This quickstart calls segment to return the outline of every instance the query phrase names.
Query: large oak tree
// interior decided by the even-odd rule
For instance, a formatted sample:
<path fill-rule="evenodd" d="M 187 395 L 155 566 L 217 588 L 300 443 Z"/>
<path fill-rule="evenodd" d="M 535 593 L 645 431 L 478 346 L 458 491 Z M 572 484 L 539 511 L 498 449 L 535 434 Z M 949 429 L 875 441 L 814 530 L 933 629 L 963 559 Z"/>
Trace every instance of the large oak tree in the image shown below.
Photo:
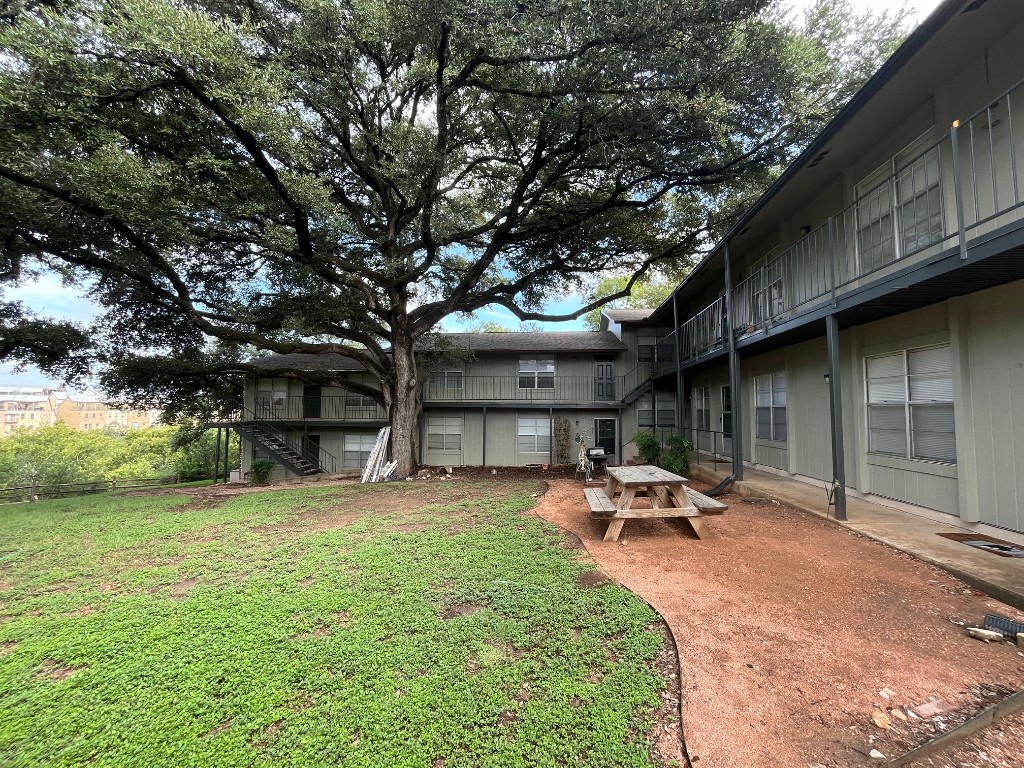
<path fill-rule="evenodd" d="M 104 313 L 87 339 L 66 328 L 49 350 L 23 308 L 8 304 L 7 351 L 18 349 L 19 329 L 35 330 L 35 343 L 23 346 L 32 359 L 104 357 L 108 383 L 138 398 L 186 381 L 201 389 L 253 351 L 341 353 L 376 373 L 393 426 L 393 450 L 403 474 L 414 467 L 417 407 L 415 344 L 446 316 L 491 305 L 506 306 L 521 319 L 553 319 L 541 310 L 546 296 L 585 289 L 593 275 L 611 269 L 630 275 L 623 292 L 655 266 L 693 253 L 705 243 L 716 207 L 784 163 L 828 115 L 836 78 L 807 66 L 807 41 L 765 13 L 765 0 L 56 0 L 13 0 L 0 17 L 0 249 L 6 278 L 23 281 L 39 270 L 56 271 L 88 287 Z M 579 308 L 574 317 L 617 297 L 619 291 Z"/>

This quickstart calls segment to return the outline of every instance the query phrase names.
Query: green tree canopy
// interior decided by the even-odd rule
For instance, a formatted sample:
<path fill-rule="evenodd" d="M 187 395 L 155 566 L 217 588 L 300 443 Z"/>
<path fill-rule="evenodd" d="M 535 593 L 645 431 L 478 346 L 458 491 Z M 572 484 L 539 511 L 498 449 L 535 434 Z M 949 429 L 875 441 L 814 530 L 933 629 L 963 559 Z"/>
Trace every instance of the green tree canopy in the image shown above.
<path fill-rule="evenodd" d="M 415 343 L 449 314 L 500 304 L 522 320 L 574 318 L 617 297 L 609 294 L 556 318 L 541 311 L 547 296 L 583 291 L 593 275 L 613 269 L 629 276 L 620 296 L 654 267 L 697 253 L 729 205 L 788 161 L 830 112 L 859 71 L 822 64 L 836 47 L 834 26 L 814 42 L 772 13 L 768 0 L 331 0 L 194 0 L 105 0 L 47 3 L 13 0 L 0 22 L 0 207 L 0 272 L 16 281 L 44 268 L 89 284 L 104 313 L 89 338 L 106 364 L 106 389 L 137 403 L 174 389 L 193 405 L 221 371 L 241 370 L 250 351 L 337 353 L 356 359 L 383 382 L 378 397 L 389 410 L 400 474 L 413 468 L 417 417 Z M 79 352 L 80 339 L 65 339 L 65 346 Z"/>

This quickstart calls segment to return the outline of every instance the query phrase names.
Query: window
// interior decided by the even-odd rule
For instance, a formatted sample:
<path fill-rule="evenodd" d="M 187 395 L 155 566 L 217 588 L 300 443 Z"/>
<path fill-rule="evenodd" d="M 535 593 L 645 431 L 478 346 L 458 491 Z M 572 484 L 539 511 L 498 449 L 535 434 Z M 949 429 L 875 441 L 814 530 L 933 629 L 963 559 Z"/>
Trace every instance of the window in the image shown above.
<path fill-rule="evenodd" d="M 637 363 L 651 362 L 655 362 L 657 340 L 653 337 L 638 336 L 637 355 Z"/>
<path fill-rule="evenodd" d="M 288 394 L 288 378 L 261 378 L 257 379 L 256 394 L 256 400 L 257 406 L 270 407 L 284 407 Z"/>
<path fill-rule="evenodd" d="M 654 396 L 649 393 L 642 396 L 637 400 L 637 423 L 639 427 L 657 427 L 675 426 L 676 421 L 675 408 L 675 398 L 668 393 L 660 392 L 657 396 L 657 424 L 654 420 Z"/>
<path fill-rule="evenodd" d="M 865 273 L 940 241 L 943 235 L 943 223 L 939 148 L 934 146 L 934 133 L 928 132 L 902 151 L 856 186 L 856 238 L 860 272 Z"/>
<path fill-rule="evenodd" d="M 755 377 L 755 394 L 756 438 L 783 442 L 787 440 L 787 418 L 786 381 L 784 372 L 776 372 Z"/>
<path fill-rule="evenodd" d="M 345 404 L 347 408 L 369 408 L 376 409 L 377 403 L 372 397 L 351 391 L 346 391 L 345 398 Z"/>
<path fill-rule="evenodd" d="M 519 363 L 519 375 L 518 380 L 520 389 L 554 389 L 554 384 L 555 363 L 554 358 L 532 358 L 522 357 Z"/>
<path fill-rule="evenodd" d="M 343 465 L 347 467 L 360 467 L 365 466 L 376 443 L 377 435 L 370 433 L 363 434 L 353 433 L 344 435 Z"/>
<path fill-rule="evenodd" d="M 463 390 L 463 370 L 446 370 L 434 372 L 431 376 L 430 381 L 430 385 L 435 388 L 449 390 Z"/>
<path fill-rule="evenodd" d="M 458 452 L 462 450 L 462 426 L 463 420 L 461 416 L 451 417 L 439 417 L 433 416 L 428 419 L 427 426 L 427 450 L 432 450 Z"/>
<path fill-rule="evenodd" d="M 890 354 L 866 358 L 866 392 L 868 424 L 868 452 L 877 454 L 948 463 L 956 463 L 952 368 L 949 344 L 935 347 L 906 350 Z"/>
<path fill-rule="evenodd" d="M 731 395 L 731 386 L 721 386 L 722 417 L 722 432 L 725 437 L 732 437 L 732 418 Z"/>
<path fill-rule="evenodd" d="M 710 431 L 711 425 L 709 387 L 696 387 L 693 391 L 693 408 L 695 427 L 698 430 Z"/>
<path fill-rule="evenodd" d="M 531 453 L 546 454 L 550 453 L 550 433 L 551 429 L 549 417 L 518 417 L 517 448 L 519 453 Z"/>

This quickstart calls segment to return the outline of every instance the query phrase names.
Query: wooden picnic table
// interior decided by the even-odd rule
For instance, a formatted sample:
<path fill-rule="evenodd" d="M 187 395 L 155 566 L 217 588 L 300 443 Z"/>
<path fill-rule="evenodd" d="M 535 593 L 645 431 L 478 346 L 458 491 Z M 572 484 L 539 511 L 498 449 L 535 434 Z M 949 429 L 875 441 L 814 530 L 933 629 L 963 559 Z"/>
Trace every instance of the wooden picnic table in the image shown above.
<path fill-rule="evenodd" d="M 689 479 L 652 465 L 639 465 L 607 468 L 608 479 L 603 490 L 595 488 L 587 488 L 585 493 L 593 515 L 610 520 L 603 540 L 616 542 L 627 518 L 685 518 L 699 539 L 706 533 L 702 513 L 721 513 L 728 506 L 689 489 L 684 485 Z M 633 507 L 636 498 L 649 498 L 651 507 Z"/>

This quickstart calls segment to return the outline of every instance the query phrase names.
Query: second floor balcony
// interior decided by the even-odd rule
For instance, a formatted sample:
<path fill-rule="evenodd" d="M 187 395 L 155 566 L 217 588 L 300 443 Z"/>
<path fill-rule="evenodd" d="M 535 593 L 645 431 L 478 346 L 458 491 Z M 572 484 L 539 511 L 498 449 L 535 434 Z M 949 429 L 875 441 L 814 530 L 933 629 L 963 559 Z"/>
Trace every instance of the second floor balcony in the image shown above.
<path fill-rule="evenodd" d="M 760 260 L 732 289 L 732 331 L 738 339 L 805 314 L 911 268 L 957 252 L 966 257 L 973 243 L 1013 226 L 1024 226 L 1024 81 L 1019 82 L 966 120 L 955 123 L 949 134 L 893 164 L 894 171 L 859 187 L 854 202 L 830 216 L 791 245 Z M 682 360 L 692 360 L 724 349 L 728 338 L 725 299 L 721 296 L 681 325 L 679 347 Z"/>
<path fill-rule="evenodd" d="M 422 396 L 424 404 L 448 402 L 530 403 L 542 404 L 607 403 L 620 400 L 624 393 L 622 376 L 607 375 L 597 376 L 559 375 L 555 373 L 543 374 L 532 373 L 517 375 L 467 375 L 430 377 L 424 385 Z"/>

